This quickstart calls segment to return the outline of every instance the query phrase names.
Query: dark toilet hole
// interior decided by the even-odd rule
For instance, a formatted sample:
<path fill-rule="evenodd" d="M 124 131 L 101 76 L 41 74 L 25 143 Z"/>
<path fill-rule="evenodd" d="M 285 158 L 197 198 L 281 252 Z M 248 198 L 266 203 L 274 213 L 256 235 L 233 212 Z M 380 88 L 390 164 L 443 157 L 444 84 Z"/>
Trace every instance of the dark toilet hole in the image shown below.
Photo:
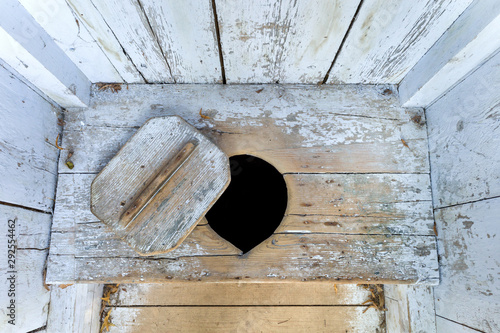
<path fill-rule="evenodd" d="M 230 184 L 206 215 L 208 222 L 214 231 L 237 247 L 245 253 L 249 251 L 273 234 L 283 219 L 287 204 L 287 190 L 283 175 L 270 164 L 262 159 L 249 155 L 237 155 L 230 158 L 231 180 Z"/>

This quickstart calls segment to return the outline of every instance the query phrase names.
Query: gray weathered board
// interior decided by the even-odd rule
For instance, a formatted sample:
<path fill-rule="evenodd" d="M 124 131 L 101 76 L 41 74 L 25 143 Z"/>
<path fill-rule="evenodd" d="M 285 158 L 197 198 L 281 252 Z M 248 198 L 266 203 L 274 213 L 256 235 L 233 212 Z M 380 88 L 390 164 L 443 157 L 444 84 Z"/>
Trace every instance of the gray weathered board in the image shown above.
<path fill-rule="evenodd" d="M 425 119 L 421 109 L 400 109 L 393 86 L 298 86 L 276 85 L 251 86 L 153 85 L 131 85 L 117 93 L 94 89 L 90 108 L 67 111 L 62 153 L 47 278 L 50 283 L 87 282 L 159 282 L 168 280 L 235 281 L 293 281 L 334 280 L 340 283 L 368 282 L 375 283 L 436 284 L 439 279 L 430 187 Z M 93 216 L 89 209 L 91 183 L 97 174 L 148 118 L 178 114 L 216 143 L 227 155 L 250 154 L 266 159 L 283 174 L 288 188 L 289 202 L 283 221 L 273 235 L 245 255 L 214 232 L 204 219 L 178 248 L 168 253 L 146 258 L 139 256 Z M 65 165 L 67 150 L 73 150 L 73 170 Z"/>
<path fill-rule="evenodd" d="M 141 255 L 151 255 L 170 251 L 178 246 L 192 230 L 223 192 L 229 183 L 230 179 L 229 161 L 227 156 L 205 136 L 177 116 L 150 118 L 120 150 L 93 181 L 91 191 L 91 209 L 94 214 Z"/>

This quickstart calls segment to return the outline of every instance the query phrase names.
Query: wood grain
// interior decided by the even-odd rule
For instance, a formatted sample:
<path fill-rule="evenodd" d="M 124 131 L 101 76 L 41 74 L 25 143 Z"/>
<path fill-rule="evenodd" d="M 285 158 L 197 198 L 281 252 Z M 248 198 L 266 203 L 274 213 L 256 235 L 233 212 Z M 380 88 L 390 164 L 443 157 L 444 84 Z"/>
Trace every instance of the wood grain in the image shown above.
<path fill-rule="evenodd" d="M 328 83 L 390 83 L 397 84 L 430 48 L 468 6 L 473 0 L 421 0 L 412 2 L 396 0 L 364 0 L 357 17 L 353 24 L 337 59 L 330 73 Z"/>
<path fill-rule="evenodd" d="M 179 117 L 153 117 L 123 146 L 119 152 L 95 178 L 91 187 L 91 211 L 105 223 L 140 254 L 147 255 L 156 254 L 169 251 L 177 247 L 192 230 L 228 185 L 230 180 L 229 159 L 219 148 Z M 136 219 L 130 223 L 123 219 L 131 204 L 140 196 L 151 181 L 165 165 L 165 161 L 175 161 L 181 148 L 186 148 L 189 142 L 197 142 L 196 147 L 177 169 L 173 175 L 145 208 L 139 211 Z"/>
<path fill-rule="evenodd" d="M 94 5 L 91 0 L 65 0 L 78 18 L 79 22 L 85 27 L 96 42 L 97 42 L 104 53 L 126 83 L 144 83 L 144 79 L 134 63 L 137 59 L 135 54 L 128 55 L 107 23 Z M 100 79 L 97 81 L 106 82 L 107 81 Z"/>
<path fill-rule="evenodd" d="M 434 295 L 432 287 L 422 286 L 384 285 L 385 301 L 387 310 L 386 317 L 387 333 L 411 332 L 434 333 L 438 332 L 436 329 L 436 316 L 434 304 Z"/>
<path fill-rule="evenodd" d="M 122 78 L 105 54 L 89 33 L 83 23 L 80 26 L 80 19 L 73 12 L 64 0 L 52 0 L 48 2 L 32 0 L 19 0 L 19 1 L 71 60 L 85 75 L 92 82 L 123 82 Z"/>
<path fill-rule="evenodd" d="M 500 192 L 500 130 L 499 120 L 500 114 L 500 97 L 497 91 L 500 86 L 500 54 L 497 54 L 480 68 L 430 107 L 426 111 L 429 121 L 429 140 L 430 160 L 432 164 L 433 194 L 435 207 L 444 207 L 450 205 L 499 196 Z"/>
<path fill-rule="evenodd" d="M 50 211 L 54 203 L 54 190 L 57 177 L 57 162 L 59 151 L 53 146 L 61 128 L 56 124 L 61 114 L 60 109 L 47 102 L 1 66 L 0 68 L 0 97 L 2 101 L 0 105 L 0 176 L 2 180 L 2 186 L 0 186 L 0 201 L 24 206 L 45 211 Z"/>
<path fill-rule="evenodd" d="M 427 107 L 443 95 L 472 72 L 479 68 L 483 63 L 500 50 L 500 39 L 497 32 L 500 28 L 500 2 L 493 0 L 482 1 L 473 2 L 418 62 L 400 83 L 399 89 L 402 105 L 410 107 Z"/>
<path fill-rule="evenodd" d="M 78 0 L 70 0 L 74 7 L 81 10 L 79 12 L 81 16 L 92 18 L 93 15 L 101 16 L 112 33 L 144 79 L 148 83 L 170 83 L 175 82 L 170 71 L 169 65 L 166 60 L 157 39 L 139 2 L 135 0 L 112 0 L 108 1 Z M 99 29 L 93 37 L 100 42 L 103 48 L 107 47 L 108 40 L 107 35 L 101 36 L 102 30 Z M 93 5 L 97 11 L 92 10 L 91 14 L 85 11 Z"/>
<path fill-rule="evenodd" d="M 465 204 L 436 210 L 436 223 L 438 227 L 438 239 L 440 251 L 442 281 L 440 285 L 434 289 L 436 301 L 436 313 L 440 316 L 485 332 L 494 332 L 500 330 L 500 307 L 496 300 L 500 294 L 500 282 L 497 277 L 499 272 L 497 254 L 500 250 L 500 244 L 497 239 L 500 229 L 497 222 L 500 211 L 500 199 L 496 198 L 469 204 Z"/>
<path fill-rule="evenodd" d="M 286 86 L 232 86 L 226 87 L 185 85 L 179 86 L 155 85 L 151 86 L 133 86 L 116 94 L 94 91 L 91 107 L 83 110 L 73 109 L 68 114 L 63 143 L 72 149 L 75 168 L 70 170 L 62 164 L 53 226 L 54 234 L 48 274 L 49 281 L 136 282 L 187 281 L 266 282 L 320 281 L 435 284 L 438 280 L 427 158 L 425 120 L 421 110 L 404 110 L 398 107 L 397 95 L 392 86 L 372 87 L 342 86 L 336 87 Z M 205 225 L 198 226 L 185 241 L 186 247 L 174 257 L 175 251 L 161 258 L 140 258 L 103 228 L 90 213 L 88 208 L 90 183 L 95 176 L 144 121 L 153 116 L 175 115 L 181 116 L 209 137 L 228 154 L 249 153 L 266 159 L 283 173 L 289 190 L 289 208 L 275 234 L 243 257 Z M 206 253 L 223 250 L 226 255 L 211 255 Z M 200 107 L 207 118 L 202 118 L 199 113 Z"/>
<path fill-rule="evenodd" d="M 66 55 L 46 32 L 17 0 L 7 0 L 1 3 L 0 18 L 0 57 L 20 74 L 62 107 L 82 107 L 87 105 L 89 99 L 90 83 L 87 78 L 80 70 Z"/>
<path fill-rule="evenodd" d="M 152 30 L 157 38 L 176 83 L 222 83 L 222 73 L 219 55 L 212 4 L 210 0 L 197 1 L 193 0 L 180 2 L 172 0 L 158 2 L 153 0 L 140 0 Z"/>
<path fill-rule="evenodd" d="M 113 309 L 111 316 L 116 326 L 111 327 L 110 332 L 125 332 L 130 333 L 156 330 L 182 332 L 213 332 L 218 330 L 236 332 L 288 332 L 292 331 L 297 332 L 318 332 L 343 333 L 347 330 L 354 333 L 368 332 L 378 330 L 384 316 L 377 312 L 368 312 L 362 315 L 363 307 L 324 306 L 320 307 L 286 307 L 281 307 L 184 307 L 138 308 L 134 307 Z M 355 319 L 362 316 L 363 320 Z"/>
<path fill-rule="evenodd" d="M 227 83 L 322 83 L 356 10 L 359 0 L 339 3 L 321 0 L 292 2 L 263 0 L 248 2 L 216 1 L 221 33 L 221 40 Z"/>
<path fill-rule="evenodd" d="M 63 333 L 66 332 L 75 332 L 96 333 L 100 332 L 100 311 L 102 302 L 101 298 L 103 295 L 103 285 L 95 284 L 76 284 L 63 289 L 56 285 L 52 286 L 50 294 L 51 298 L 47 323 L 47 332 Z"/>

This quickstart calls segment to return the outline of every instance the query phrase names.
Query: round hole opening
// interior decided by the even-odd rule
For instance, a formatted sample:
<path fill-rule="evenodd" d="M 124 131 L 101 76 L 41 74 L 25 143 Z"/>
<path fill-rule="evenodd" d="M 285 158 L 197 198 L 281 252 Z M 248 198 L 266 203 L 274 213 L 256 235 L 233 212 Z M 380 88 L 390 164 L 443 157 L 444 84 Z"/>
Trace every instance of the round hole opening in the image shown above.
<path fill-rule="evenodd" d="M 231 180 L 230 184 L 206 215 L 209 224 L 215 232 L 245 253 L 253 248 L 272 235 L 282 221 L 287 205 L 287 187 L 282 174 L 269 163 L 259 158 L 249 155 L 237 155 L 230 158 Z"/>

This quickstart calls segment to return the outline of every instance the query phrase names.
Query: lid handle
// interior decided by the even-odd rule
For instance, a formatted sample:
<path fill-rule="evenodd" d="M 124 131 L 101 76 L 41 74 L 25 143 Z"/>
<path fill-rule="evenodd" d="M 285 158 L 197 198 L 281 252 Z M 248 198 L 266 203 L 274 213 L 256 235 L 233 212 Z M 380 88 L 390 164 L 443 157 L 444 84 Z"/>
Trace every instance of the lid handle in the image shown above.
<path fill-rule="evenodd" d="M 198 140 L 192 140 L 185 144 L 183 148 L 171 159 L 166 162 L 160 169 L 157 175 L 150 180 L 149 184 L 144 189 L 132 202 L 121 216 L 120 220 L 124 228 L 128 228 L 133 221 L 153 202 L 154 202 L 157 195 L 172 178 L 175 174 L 190 157 L 199 143 Z"/>

